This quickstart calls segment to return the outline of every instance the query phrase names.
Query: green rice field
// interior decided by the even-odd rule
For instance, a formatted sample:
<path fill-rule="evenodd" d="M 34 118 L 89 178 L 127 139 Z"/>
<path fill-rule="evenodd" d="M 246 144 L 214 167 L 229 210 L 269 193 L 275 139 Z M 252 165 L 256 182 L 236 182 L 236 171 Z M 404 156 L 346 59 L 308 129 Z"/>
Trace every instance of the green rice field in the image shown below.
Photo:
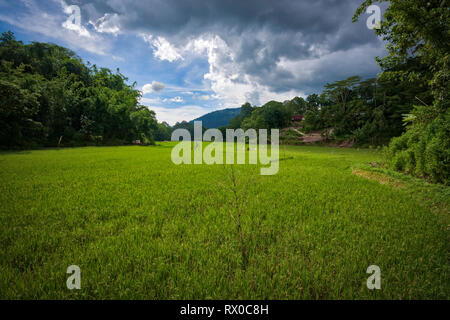
<path fill-rule="evenodd" d="M 382 170 L 377 164 L 382 160 L 380 151 L 309 146 L 280 146 L 279 174 L 264 177 L 255 165 L 174 165 L 171 160 L 172 142 L 152 146 L 94 147 L 0 153 L 0 299 L 448 299 L 450 295 L 449 233 L 450 229 L 449 208 L 450 188 Z M 75 264 L 81 268 L 81 290 L 68 290 L 66 268 Z M 366 284 L 369 265 L 378 265 L 381 271 L 381 289 L 369 290 Z"/>

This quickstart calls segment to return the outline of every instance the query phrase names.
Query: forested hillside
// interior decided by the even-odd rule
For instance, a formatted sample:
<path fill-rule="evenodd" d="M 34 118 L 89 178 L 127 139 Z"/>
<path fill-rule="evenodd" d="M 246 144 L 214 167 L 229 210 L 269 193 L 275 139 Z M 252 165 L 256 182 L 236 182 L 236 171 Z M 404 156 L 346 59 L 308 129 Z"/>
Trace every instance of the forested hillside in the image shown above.
<path fill-rule="evenodd" d="M 312 130 L 324 131 L 333 127 L 333 134 L 327 137 L 329 141 L 352 139 L 359 146 L 380 145 L 388 143 L 392 137 L 400 136 L 405 129 L 403 115 L 409 113 L 417 100 L 431 103 L 432 97 L 427 87 L 418 83 L 414 85 L 408 85 L 395 80 L 375 79 L 367 79 L 363 80 L 357 76 L 353 76 L 347 79 L 325 85 L 323 93 L 310 95 L 305 99 L 299 97 L 283 102 L 271 101 L 260 107 L 252 106 L 248 103 L 244 104 L 240 115 L 231 120 L 228 128 L 283 128 L 291 125 L 292 115 L 297 114 L 304 115 L 304 121 L 300 124 L 305 133 Z"/>
<path fill-rule="evenodd" d="M 156 136 L 167 139 L 166 125 L 157 123 L 154 112 L 139 104 L 140 91 L 136 90 L 134 84 L 127 84 L 128 79 L 117 70 L 116 72 L 85 63 L 70 50 L 53 44 L 40 43 L 24 44 L 20 41 L 16 41 L 13 32 L 5 32 L 0 39 L 0 95 L 2 99 L 0 106 L 0 147 L 68 146 L 94 144 L 124 144 L 138 139 L 145 143 L 152 143 Z"/>
<path fill-rule="evenodd" d="M 203 126 L 210 128 L 218 128 L 222 126 L 227 126 L 231 120 L 236 116 L 240 114 L 241 108 L 229 108 L 227 109 L 219 110 L 211 112 L 198 118 L 191 121 L 191 122 L 198 121 L 202 121 Z"/>

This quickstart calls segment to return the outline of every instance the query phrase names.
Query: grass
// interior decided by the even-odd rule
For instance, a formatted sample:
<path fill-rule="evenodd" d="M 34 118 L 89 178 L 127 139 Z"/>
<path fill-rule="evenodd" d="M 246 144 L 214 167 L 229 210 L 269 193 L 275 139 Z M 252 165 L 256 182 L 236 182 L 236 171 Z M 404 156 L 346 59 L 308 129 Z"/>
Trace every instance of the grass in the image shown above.
<path fill-rule="evenodd" d="M 47 150 L 0 154 L 0 299 L 347 299 L 450 299 L 449 260 L 449 189 L 364 166 L 381 158 L 377 151 L 320 147 L 280 147 L 280 173 L 272 176 L 261 176 L 254 166 L 190 165 L 175 166 L 170 160 L 171 142 L 152 147 L 95 147 Z M 81 269 L 81 290 L 66 289 L 66 268 L 77 264 Z M 381 268 L 381 290 L 368 290 L 366 268 L 374 264 Z"/>

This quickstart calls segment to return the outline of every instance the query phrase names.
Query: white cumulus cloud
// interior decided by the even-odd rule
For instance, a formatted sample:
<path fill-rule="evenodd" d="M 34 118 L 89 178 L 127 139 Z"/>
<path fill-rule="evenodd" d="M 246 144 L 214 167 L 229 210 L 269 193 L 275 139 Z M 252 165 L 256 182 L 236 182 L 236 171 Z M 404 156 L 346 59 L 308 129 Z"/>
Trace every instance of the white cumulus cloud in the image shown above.
<path fill-rule="evenodd" d="M 146 84 L 142 87 L 142 91 L 144 95 L 150 93 L 155 92 L 159 92 L 163 90 L 165 86 L 164 84 L 153 80 L 151 84 Z"/>
<path fill-rule="evenodd" d="M 160 60 L 166 60 L 172 62 L 179 60 L 183 60 L 183 58 L 178 51 L 176 47 L 171 44 L 168 40 L 163 37 L 159 36 L 155 38 L 151 35 L 143 35 L 144 40 L 150 44 L 153 48 L 153 53 L 154 57 Z"/>

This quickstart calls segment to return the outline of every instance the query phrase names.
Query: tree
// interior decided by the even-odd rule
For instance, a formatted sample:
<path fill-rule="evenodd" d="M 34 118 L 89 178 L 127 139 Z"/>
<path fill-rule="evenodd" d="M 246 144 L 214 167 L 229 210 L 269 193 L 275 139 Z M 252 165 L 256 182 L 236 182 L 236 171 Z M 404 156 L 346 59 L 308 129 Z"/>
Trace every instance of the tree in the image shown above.
<path fill-rule="evenodd" d="M 357 76 L 352 76 L 344 80 L 337 81 L 333 83 L 325 85 L 325 89 L 324 94 L 326 94 L 330 100 L 336 104 L 339 104 L 341 109 L 341 113 L 345 113 L 347 110 L 347 103 L 351 96 L 353 88 L 361 81 L 361 77 Z"/>
<path fill-rule="evenodd" d="M 402 136 L 393 140 L 387 151 L 389 156 L 388 165 L 398 170 L 413 174 L 428 177 L 435 182 L 449 183 L 450 169 L 450 159 L 448 126 L 450 97 L 449 69 L 450 61 L 450 34 L 449 30 L 450 12 L 446 0 L 430 0 L 426 2 L 419 0 L 391 0 L 381 23 L 381 28 L 374 32 L 387 42 L 388 55 L 384 58 L 377 60 L 383 70 L 381 79 L 394 79 L 410 85 L 418 82 L 429 87 L 432 98 L 431 104 L 418 98 L 411 115 L 407 117 L 409 124 L 406 133 Z M 355 22 L 368 6 L 377 1 L 366 0 L 357 10 L 353 18 Z"/>
<path fill-rule="evenodd" d="M 155 134 L 155 140 L 158 141 L 170 141 L 171 139 L 171 133 L 172 131 L 170 126 L 167 122 L 157 123 L 157 128 Z"/>

